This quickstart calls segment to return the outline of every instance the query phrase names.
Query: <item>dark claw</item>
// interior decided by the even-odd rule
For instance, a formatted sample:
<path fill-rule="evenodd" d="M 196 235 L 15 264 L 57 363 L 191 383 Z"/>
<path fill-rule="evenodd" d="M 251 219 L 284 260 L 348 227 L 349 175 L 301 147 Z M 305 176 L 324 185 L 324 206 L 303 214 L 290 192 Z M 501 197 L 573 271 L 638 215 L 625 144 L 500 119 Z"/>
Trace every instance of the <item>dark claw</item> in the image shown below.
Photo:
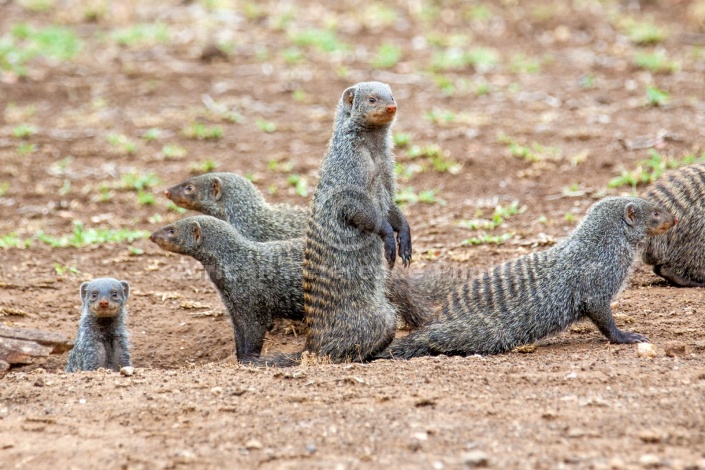
<path fill-rule="evenodd" d="M 405 268 L 409 266 L 411 261 L 411 254 L 412 250 L 411 243 L 411 239 L 409 230 L 399 232 L 398 237 L 399 253 L 403 261 L 403 265 Z"/>
<path fill-rule="evenodd" d="M 386 237 L 384 242 L 385 248 L 385 257 L 391 270 L 394 266 L 396 257 L 396 245 L 393 233 L 391 235 Z"/>
<path fill-rule="evenodd" d="M 631 344 L 645 342 L 650 342 L 649 338 L 645 336 L 638 333 L 632 332 L 628 332 L 617 330 L 617 334 L 613 334 L 609 341 L 619 344 Z"/>

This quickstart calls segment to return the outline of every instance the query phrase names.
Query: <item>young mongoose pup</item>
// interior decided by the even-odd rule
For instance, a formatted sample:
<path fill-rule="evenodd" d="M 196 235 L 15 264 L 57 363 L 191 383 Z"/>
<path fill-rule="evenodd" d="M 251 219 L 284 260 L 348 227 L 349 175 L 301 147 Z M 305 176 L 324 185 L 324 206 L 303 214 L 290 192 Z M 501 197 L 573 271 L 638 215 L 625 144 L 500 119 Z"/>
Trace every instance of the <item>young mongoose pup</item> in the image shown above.
<path fill-rule="evenodd" d="M 404 266 L 411 261 L 411 240 L 409 226 L 393 199 L 396 185 L 390 131 L 396 115 L 397 106 L 389 86 L 378 82 L 363 82 L 346 89 L 339 102 L 332 137 L 319 171 L 319 179 L 311 205 L 311 215 L 306 233 L 303 272 L 304 306 L 306 321 L 309 327 L 305 350 L 338 362 L 352 360 L 363 361 L 382 351 L 393 339 L 396 328 L 395 311 L 386 294 L 387 276 L 385 261 L 392 269 L 397 255 L 396 241 Z"/>
<path fill-rule="evenodd" d="M 228 222 L 244 236 L 257 241 L 285 240 L 296 237 L 304 237 L 310 211 L 308 207 L 279 204 L 275 205 L 267 203 L 262 195 L 250 181 L 236 174 L 220 172 L 200 175 L 188 179 L 166 190 L 164 194 L 178 206 L 202 212 Z M 421 274 L 422 280 L 392 269 L 388 278 L 388 296 L 391 302 L 397 309 L 398 314 L 406 325 L 413 328 L 420 326 L 431 311 L 433 304 L 439 304 L 451 288 L 446 278 Z"/>
<path fill-rule="evenodd" d="M 531 254 L 501 264 L 477 276 L 470 282 L 455 290 L 424 326 L 405 337 L 395 340 L 380 357 L 407 359 L 418 356 L 443 354 L 450 355 L 495 354 L 508 351 L 518 346 L 531 343 L 566 329 L 569 325 L 585 317 L 589 318 L 608 339 L 615 343 L 632 343 L 649 341 L 644 335 L 619 330 L 615 325 L 610 305 L 627 281 L 641 245 L 647 237 L 662 234 L 675 223 L 674 218 L 658 206 L 644 199 L 624 197 L 608 197 L 594 204 L 582 222 L 564 241 L 545 251 Z"/>
<path fill-rule="evenodd" d="M 164 194 L 178 206 L 203 213 L 230 222 L 244 237 L 261 242 L 288 239 L 303 236 L 306 230 L 309 212 L 307 208 L 285 204 L 269 204 L 255 186 L 247 179 L 234 173 L 216 172 L 192 177 L 166 190 Z"/>
<path fill-rule="evenodd" d="M 99 278 L 89 282 L 84 282 L 80 287 L 82 306 L 78 332 L 73 349 L 70 351 L 66 368 L 66 372 L 74 372 L 80 370 L 96 370 L 100 368 L 111 369 L 117 371 L 122 367 L 131 366 L 131 358 L 128 332 L 125 325 L 126 311 L 126 303 L 129 295 L 130 287 L 128 281 L 121 281 L 111 278 Z"/>
<path fill-rule="evenodd" d="M 688 287 L 705 287 L 705 162 L 687 166 L 669 173 L 647 190 L 643 197 L 662 206 L 678 219 L 678 225 L 661 236 L 649 238 L 646 243 L 642 258 L 647 265 L 652 265 L 654 273 L 679 286 Z"/>
<path fill-rule="evenodd" d="M 301 288 L 303 255 L 302 239 L 265 242 L 257 242 L 247 239 L 228 223 L 213 217 L 204 215 L 184 218 L 156 231 L 150 236 L 150 240 L 165 250 L 193 257 L 202 264 L 218 291 L 231 319 L 236 343 L 236 355 L 239 362 L 247 362 L 260 355 L 266 330 L 270 329 L 274 318 L 303 320 L 303 292 Z"/>

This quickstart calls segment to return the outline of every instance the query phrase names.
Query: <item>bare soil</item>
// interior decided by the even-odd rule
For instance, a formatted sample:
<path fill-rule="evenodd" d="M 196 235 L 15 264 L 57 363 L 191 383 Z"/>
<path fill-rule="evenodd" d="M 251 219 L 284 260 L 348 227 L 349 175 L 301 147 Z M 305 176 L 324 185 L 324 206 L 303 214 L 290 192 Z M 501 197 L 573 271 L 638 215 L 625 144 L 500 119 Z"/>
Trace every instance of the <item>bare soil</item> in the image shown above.
<path fill-rule="evenodd" d="M 607 188 L 609 180 L 649 157 L 647 146 L 667 159 L 702 153 L 705 140 L 703 1 L 536 1 L 470 2 L 108 2 L 46 1 L 0 1 L 0 35 L 22 22 L 38 28 L 57 23 L 76 32 L 83 45 L 72 61 L 36 58 L 27 64 L 27 77 L 6 70 L 0 76 L 0 184 L 8 183 L 0 199 L 0 234 L 34 239 L 30 247 L 0 249 L 0 307 L 20 310 L 27 315 L 0 315 L 1 324 L 50 330 L 74 337 L 79 315 L 79 283 L 106 275 L 131 282 L 130 318 L 135 376 L 105 371 L 64 374 L 66 355 L 39 360 L 0 379 L 0 461 L 2 468 L 456 468 L 485 465 L 496 468 L 705 468 L 705 291 L 673 288 L 640 265 L 614 310 L 619 327 L 649 335 L 657 353 L 653 358 L 638 358 L 636 345 L 612 345 L 590 324 L 581 324 L 528 350 L 491 357 L 445 357 L 339 365 L 314 364 L 285 370 L 247 368 L 236 364 L 232 331 L 217 294 L 200 265 L 192 259 L 163 252 L 146 239 L 60 248 L 41 243 L 36 234 L 70 235 L 77 220 L 87 229 L 154 230 L 185 215 L 170 210 L 162 190 L 192 175 L 193 165 L 212 159 L 220 170 L 250 175 L 271 201 L 306 204 L 331 130 L 334 106 L 345 87 L 362 80 L 389 82 L 400 106 L 395 132 L 410 134 L 412 146 L 439 145 L 447 159 L 462 165 L 446 173 L 433 168 L 430 157 L 411 158 L 409 148 L 398 148 L 397 160 L 405 166 L 419 163 L 427 169 L 398 184 L 417 193 L 435 189 L 436 203 L 407 203 L 403 209 L 412 227 L 415 254 L 411 269 L 479 269 L 549 245 L 565 236 L 599 196 L 631 193 L 632 187 Z M 502 244 L 466 245 L 462 240 L 482 234 L 456 224 L 514 201 L 526 210 L 508 218 L 488 235 L 515 234 Z M 440 50 L 489 48 L 498 54 L 495 66 L 466 62 L 451 70 L 429 71 Z M 268 336 L 264 352 L 294 351 L 302 347 L 301 326 L 282 322 Z M 330 52 L 314 45 L 293 45 L 297 32 L 331 27 L 350 49 Z M 167 39 L 119 44 L 113 34 L 137 24 L 166 25 Z M 668 33 L 657 45 L 634 44 L 623 24 L 629 19 L 652 23 Z M 162 182 L 144 188 L 155 204 L 140 204 L 135 190 L 120 188 L 125 174 L 153 172 Z M 635 54 L 660 52 L 679 65 L 675 71 L 652 72 L 634 65 Z M 194 123 L 221 127 L 223 138 L 198 140 L 182 132 Z M 401 56 L 385 69 L 372 67 L 380 44 L 398 46 Z M 536 162 L 513 156 L 503 135 L 539 154 Z M 668 103 L 650 107 L 645 96 L 650 85 L 670 93 Z M 110 134 L 122 134 L 136 143 L 135 151 L 109 141 Z M 22 140 L 13 133 L 20 124 L 36 126 L 37 133 Z M 175 157 L 163 146 L 179 144 L 186 156 Z M 665 355 L 673 345 L 687 348 L 685 354 Z M 153 127 L 161 130 L 154 141 L 142 137 Z M 306 182 L 297 193 L 294 174 Z"/>

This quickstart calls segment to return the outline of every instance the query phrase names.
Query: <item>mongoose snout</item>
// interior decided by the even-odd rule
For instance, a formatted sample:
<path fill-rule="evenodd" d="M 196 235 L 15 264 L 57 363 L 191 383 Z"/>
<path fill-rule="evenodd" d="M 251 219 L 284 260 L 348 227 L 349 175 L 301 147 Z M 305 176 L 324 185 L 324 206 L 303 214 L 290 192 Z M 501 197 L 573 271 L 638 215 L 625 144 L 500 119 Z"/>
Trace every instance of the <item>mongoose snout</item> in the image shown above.
<path fill-rule="evenodd" d="M 171 199 L 171 194 L 169 190 L 168 189 L 164 191 L 164 195 L 169 199 Z"/>
<path fill-rule="evenodd" d="M 676 225 L 678 221 L 672 214 L 660 208 L 656 208 L 651 211 L 649 224 L 650 228 L 646 231 L 649 236 L 655 236 L 663 234 L 672 227 Z"/>

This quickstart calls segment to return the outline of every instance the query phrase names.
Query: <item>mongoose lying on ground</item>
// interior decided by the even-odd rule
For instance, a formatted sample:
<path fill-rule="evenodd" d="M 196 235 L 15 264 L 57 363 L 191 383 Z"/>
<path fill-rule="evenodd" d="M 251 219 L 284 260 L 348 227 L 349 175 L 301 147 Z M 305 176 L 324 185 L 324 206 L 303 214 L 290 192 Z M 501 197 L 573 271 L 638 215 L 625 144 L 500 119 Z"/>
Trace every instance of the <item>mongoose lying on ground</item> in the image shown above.
<path fill-rule="evenodd" d="M 440 355 L 498 354 L 531 343 L 561 331 L 582 318 L 588 317 L 609 340 L 615 343 L 629 343 L 649 341 L 646 337 L 636 333 L 621 331 L 615 326 L 610 305 L 627 281 L 641 244 L 646 237 L 663 233 L 676 223 L 671 214 L 650 202 L 639 198 L 609 197 L 594 204 L 580 225 L 562 242 L 546 251 L 530 254 L 499 265 L 481 274 L 449 295 L 444 304 L 424 326 L 405 337 L 395 340 L 380 357 L 405 359 L 426 355 Z"/>
<path fill-rule="evenodd" d="M 156 231 L 150 236 L 150 240 L 165 250 L 190 256 L 201 262 L 218 291 L 232 321 L 238 361 L 247 362 L 260 355 L 266 331 L 271 327 L 274 318 L 303 319 L 303 293 L 302 286 L 303 239 L 299 239 L 265 242 L 255 242 L 244 237 L 228 223 L 210 216 L 194 216 L 179 220 Z"/>
<path fill-rule="evenodd" d="M 204 174 L 189 178 L 165 191 L 165 195 L 178 206 L 208 214 L 231 223 L 244 237 L 259 241 L 281 240 L 304 236 L 310 211 L 308 207 L 280 204 L 276 205 L 267 203 L 262 195 L 250 181 L 237 174 L 220 172 Z M 398 314 L 407 326 L 414 328 L 420 326 L 432 309 L 432 304 L 439 304 L 445 297 L 460 281 L 448 276 L 441 276 L 429 269 L 410 277 L 407 273 L 392 269 L 388 276 L 388 296 L 392 304 L 397 308 Z"/>
<path fill-rule="evenodd" d="M 679 222 L 677 226 L 660 236 L 647 239 L 642 258 L 645 263 L 653 266 L 654 273 L 677 285 L 685 287 L 705 287 L 705 163 L 698 163 L 673 171 L 649 188 L 643 197 L 662 206 L 674 215 Z"/>
<path fill-rule="evenodd" d="M 306 230 L 309 213 L 308 208 L 283 204 L 268 204 L 257 188 L 247 179 L 234 173 L 216 172 L 192 177 L 166 190 L 164 194 L 178 206 L 203 213 L 231 223 L 244 237 L 261 242 L 294 238 L 303 236 Z"/>
<path fill-rule="evenodd" d="M 66 372 L 74 372 L 78 370 L 94 370 L 101 368 L 116 370 L 131 365 L 131 359 L 128 332 L 125 326 L 125 319 L 127 314 L 125 306 L 129 295 L 130 287 L 128 281 L 120 281 L 110 278 L 99 278 L 89 282 L 84 282 L 80 288 L 82 307 L 78 332 L 73 349 L 70 351 L 66 368 Z"/>
<path fill-rule="evenodd" d="M 403 264 L 407 266 L 411 258 L 411 240 L 409 226 L 393 199 L 395 192 L 395 175 L 390 131 L 396 115 L 397 107 L 389 86 L 378 82 L 366 82 L 357 84 L 345 90 L 339 102 L 332 137 L 319 171 L 319 180 L 314 193 L 305 244 L 303 278 L 305 317 L 309 327 L 305 350 L 321 356 L 328 356 L 332 361 L 365 360 L 383 350 L 393 339 L 396 328 L 395 311 L 386 294 L 387 276 L 385 261 L 393 268 L 397 253 L 395 231 Z M 346 119 L 341 118 L 341 113 L 350 114 Z"/>

